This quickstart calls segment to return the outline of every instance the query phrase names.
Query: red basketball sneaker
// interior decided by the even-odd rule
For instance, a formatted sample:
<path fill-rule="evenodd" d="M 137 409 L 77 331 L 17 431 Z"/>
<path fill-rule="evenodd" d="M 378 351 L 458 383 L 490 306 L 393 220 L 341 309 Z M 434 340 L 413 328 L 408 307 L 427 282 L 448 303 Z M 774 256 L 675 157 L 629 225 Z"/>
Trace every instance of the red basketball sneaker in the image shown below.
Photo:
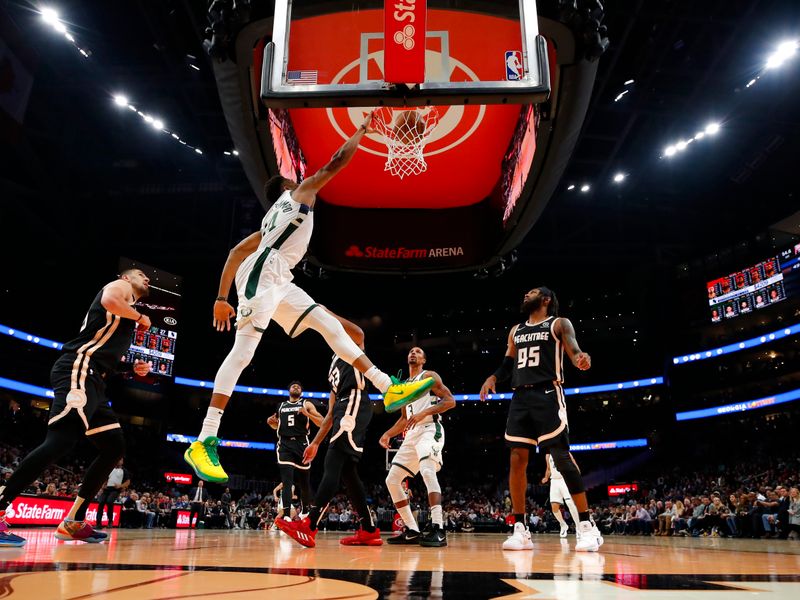
<path fill-rule="evenodd" d="M 376 528 L 373 532 L 369 533 L 362 529 L 358 529 L 354 536 L 347 537 L 340 539 L 340 544 L 344 545 L 361 546 L 379 546 L 383 544 L 383 541 L 380 534 L 380 530 Z"/>
<path fill-rule="evenodd" d="M 285 519 L 281 518 L 274 521 L 277 527 L 296 541 L 306 547 L 315 547 L 316 543 L 315 538 L 317 531 L 310 528 L 308 519 L 288 521 Z"/>
<path fill-rule="evenodd" d="M 93 528 L 85 521 L 74 521 L 65 519 L 59 525 L 54 536 L 58 539 L 65 541 L 81 541 L 91 543 L 99 543 L 107 540 L 108 536 L 106 533 L 97 531 Z"/>

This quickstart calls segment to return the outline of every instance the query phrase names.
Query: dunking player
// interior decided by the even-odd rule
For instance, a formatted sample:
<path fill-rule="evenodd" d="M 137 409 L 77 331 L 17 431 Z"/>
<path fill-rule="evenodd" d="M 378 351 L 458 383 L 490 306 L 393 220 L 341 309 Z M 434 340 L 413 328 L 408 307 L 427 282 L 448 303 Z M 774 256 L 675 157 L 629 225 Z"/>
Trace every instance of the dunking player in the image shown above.
<path fill-rule="evenodd" d="M 574 366 L 582 370 L 590 369 L 591 357 L 579 348 L 572 323 L 568 319 L 558 317 L 558 302 L 554 292 L 545 287 L 538 287 L 525 294 L 521 311 L 529 316 L 527 321 L 514 326 L 509 333 L 507 352 L 499 369 L 484 382 L 480 394 L 483 400 L 489 392 L 495 393 L 496 382 L 511 378 L 511 385 L 514 391 L 509 409 L 505 438 L 511 452 L 509 483 L 515 520 L 514 532 L 503 544 L 504 550 L 527 550 L 533 547 L 529 532 L 525 525 L 525 492 L 527 485 L 526 471 L 531 447 L 538 445 L 548 451 L 562 476 L 579 512 L 577 551 L 597 551 L 603 540 L 597 528 L 591 520 L 581 475 L 569 452 L 567 415 L 563 389 L 563 354 L 565 349 Z"/>
<path fill-rule="evenodd" d="M 372 118 L 371 112 L 354 135 L 345 142 L 325 166 L 299 184 L 279 176 L 268 180 L 265 189 L 267 199 L 273 203 L 262 221 L 261 229 L 246 238 L 231 250 L 224 267 L 214 308 L 213 325 L 218 331 L 230 330 L 230 318 L 237 314 L 237 329 L 233 347 L 217 372 L 211 402 L 198 439 L 186 451 L 184 457 L 199 477 L 209 481 L 224 482 L 229 478 L 219 463 L 217 450 L 220 421 L 241 372 L 251 361 L 263 333 L 271 320 L 281 325 L 291 338 L 310 328 L 318 331 L 337 355 L 365 375 L 383 395 L 387 410 L 394 410 L 424 393 L 434 384 L 432 379 L 407 383 L 398 382 L 377 368 L 348 336 L 339 321 L 328 312 L 319 308 L 310 296 L 291 281 L 293 276 L 290 271 L 306 253 L 313 229 L 313 209 L 318 191 L 352 159 L 364 134 L 368 131 Z M 235 279 L 238 296 L 238 315 L 227 300 L 230 288 Z"/>
<path fill-rule="evenodd" d="M 308 510 L 311 500 L 311 493 L 309 473 L 310 466 L 303 464 L 303 455 L 308 445 L 308 435 L 311 421 L 319 427 L 323 419 L 312 403 L 302 398 L 302 384 L 298 381 L 292 381 L 289 386 L 289 400 L 281 403 L 276 413 L 268 419 L 268 423 L 278 433 L 277 458 L 282 485 L 281 496 L 281 506 L 290 515 L 283 518 L 291 519 L 292 491 L 296 485 L 300 507 L 297 507 L 297 514 L 301 515 Z"/>
<path fill-rule="evenodd" d="M 579 536 L 578 528 L 579 518 L 577 507 L 572 499 L 568 490 L 562 474 L 558 470 L 551 455 L 548 453 L 545 458 L 546 464 L 546 471 L 541 484 L 545 484 L 550 480 L 550 499 L 552 512 L 560 526 L 560 537 L 565 538 L 568 533 L 568 526 L 562 515 L 561 506 L 566 503 L 576 527 L 576 536 Z M 575 461 L 570 452 L 570 460 Z"/>
<path fill-rule="evenodd" d="M 314 459 L 323 440 L 332 431 L 329 447 L 325 459 L 323 476 L 306 520 L 282 520 L 276 522 L 279 528 L 306 547 L 314 547 L 319 520 L 343 480 L 350 501 L 359 517 L 359 527 L 354 536 L 342 538 L 339 544 L 348 545 L 377 546 L 382 544 L 380 533 L 372 520 L 367 504 L 365 489 L 356 469 L 363 453 L 366 431 L 372 415 L 372 409 L 369 397 L 369 385 L 362 373 L 337 356 L 334 356 L 329 372 L 330 392 L 329 409 L 314 439 L 305 452 L 304 462 L 308 464 Z M 363 349 L 364 334 L 356 325 L 340 318 L 347 332 L 358 346 Z"/>
<path fill-rule="evenodd" d="M 132 306 L 149 292 L 149 279 L 140 269 L 127 269 L 115 281 L 108 284 L 98 293 L 91 304 L 78 336 L 64 345 L 62 353 L 51 370 L 51 382 L 54 393 L 46 437 L 43 443 L 27 455 L 10 478 L 0 490 L 0 547 L 18 547 L 26 544 L 24 539 L 8 532 L 4 513 L 13 500 L 49 466 L 67 453 L 85 436 L 98 448 L 99 453 L 86 472 L 77 497 L 67 516 L 57 528 L 56 537 L 62 540 L 75 540 L 95 543 L 104 541 L 108 535 L 93 528 L 84 520 L 89 503 L 93 500 L 124 453 L 125 445 L 120 425 L 105 396 L 106 377 L 113 373 L 130 344 L 133 330 L 137 325 L 147 329 L 151 326 L 149 318 Z M 145 376 L 151 368 L 147 362 L 135 361 L 134 373 Z"/>
<path fill-rule="evenodd" d="M 433 377 L 435 383 L 428 394 L 405 406 L 399 419 L 380 439 L 380 444 L 388 449 L 390 439 L 404 431 L 406 432 L 402 445 L 395 456 L 386 479 L 386 484 L 396 508 L 405 524 L 403 532 L 387 540 L 391 544 L 419 544 L 423 546 L 436 547 L 447 545 L 441 502 L 441 488 L 436 475 L 443 463 L 442 452 L 445 438 L 440 415 L 455 406 L 455 398 L 437 373 L 423 369 L 426 362 L 426 354 L 420 347 L 413 347 L 409 352 L 407 359 L 409 367 L 409 381 L 418 381 L 426 377 Z M 402 482 L 408 476 L 414 477 L 417 473 L 421 474 L 427 489 L 431 516 L 431 527 L 422 535 L 409 505 L 409 499 L 403 491 Z"/>

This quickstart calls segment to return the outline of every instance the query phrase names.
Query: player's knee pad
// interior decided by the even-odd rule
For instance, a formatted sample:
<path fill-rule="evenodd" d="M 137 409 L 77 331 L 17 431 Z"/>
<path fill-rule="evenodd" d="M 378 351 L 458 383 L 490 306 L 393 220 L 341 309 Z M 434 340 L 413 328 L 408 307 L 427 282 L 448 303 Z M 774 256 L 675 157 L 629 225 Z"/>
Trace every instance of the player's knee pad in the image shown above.
<path fill-rule="evenodd" d="M 572 459 L 567 449 L 563 448 L 549 448 L 548 450 L 558 470 L 562 474 L 568 490 L 572 494 L 583 493 L 585 490 L 582 477 L 579 470 Z"/>
<path fill-rule="evenodd" d="M 260 332 L 256 335 L 237 333 L 233 346 L 220 367 L 215 378 L 214 387 L 214 392 L 226 395 L 231 396 L 239 377 L 244 369 L 249 365 L 252 360 L 261 337 Z"/>
<path fill-rule="evenodd" d="M 441 493 L 441 489 L 437 475 L 437 465 L 432 459 L 425 459 L 420 462 L 420 474 L 426 486 L 428 493 Z"/>
<path fill-rule="evenodd" d="M 395 504 L 408 499 L 402 487 L 402 482 L 406 475 L 405 471 L 393 465 L 390 469 L 386 479 L 386 484 L 392 500 Z"/>
<path fill-rule="evenodd" d="M 306 316 L 305 320 L 308 327 L 320 333 L 334 353 L 347 363 L 351 364 L 360 356 L 365 353 L 349 336 L 340 322 L 322 307 L 317 307 Z"/>

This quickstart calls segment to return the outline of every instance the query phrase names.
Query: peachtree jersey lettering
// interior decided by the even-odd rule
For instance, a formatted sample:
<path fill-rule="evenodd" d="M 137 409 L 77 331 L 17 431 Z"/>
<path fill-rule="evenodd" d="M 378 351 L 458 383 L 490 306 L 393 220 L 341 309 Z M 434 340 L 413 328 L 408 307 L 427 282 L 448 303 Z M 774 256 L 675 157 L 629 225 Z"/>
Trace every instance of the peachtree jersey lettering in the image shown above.
<path fill-rule="evenodd" d="M 410 417 L 415 414 L 418 414 L 429 407 L 437 404 L 440 402 L 440 398 L 432 394 L 428 391 L 425 395 L 405 406 L 407 417 Z M 424 424 L 438 422 L 440 418 L 438 414 L 424 418 L 425 419 L 419 423 Z M 411 382 L 422 380 L 426 375 L 426 371 L 424 369 L 420 374 L 407 380 Z"/>
<path fill-rule="evenodd" d="M 310 422 L 307 416 L 299 412 L 303 405 L 304 400 L 300 399 L 298 402 L 285 401 L 280 404 L 278 411 L 279 423 L 278 434 L 279 438 L 286 437 L 307 437 L 310 427 Z"/>
<path fill-rule="evenodd" d="M 560 341 L 554 333 L 554 325 L 558 318 L 549 317 L 542 322 L 535 324 L 524 322 L 518 325 L 513 337 L 516 348 L 515 365 L 512 374 L 512 389 L 522 386 L 537 385 L 548 382 L 563 383 L 563 347 Z"/>
<path fill-rule="evenodd" d="M 262 221 L 260 230 L 262 237 L 259 247 L 252 256 L 258 256 L 265 250 L 269 248 L 273 251 L 278 251 L 287 263 L 289 269 L 293 268 L 305 255 L 313 232 L 313 214 L 308 207 L 293 200 L 290 191 L 286 190 L 278 199 L 267 212 Z"/>
<path fill-rule="evenodd" d="M 63 345 L 63 354 L 76 354 L 80 360 L 78 368 L 82 369 L 87 363 L 103 372 L 111 372 L 115 370 L 121 359 L 131 344 L 131 336 L 136 324 L 133 320 L 122 318 L 107 311 L 101 304 L 103 290 L 101 290 L 93 300 L 87 313 L 78 336 Z"/>

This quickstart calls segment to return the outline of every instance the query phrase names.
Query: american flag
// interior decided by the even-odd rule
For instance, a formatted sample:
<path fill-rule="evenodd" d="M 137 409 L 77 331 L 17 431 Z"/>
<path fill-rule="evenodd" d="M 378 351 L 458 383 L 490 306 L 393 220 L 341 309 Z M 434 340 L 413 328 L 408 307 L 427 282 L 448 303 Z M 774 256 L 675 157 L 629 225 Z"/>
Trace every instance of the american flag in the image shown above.
<path fill-rule="evenodd" d="M 294 85 L 302 85 L 317 84 L 318 70 L 295 70 L 287 72 L 287 83 Z"/>

